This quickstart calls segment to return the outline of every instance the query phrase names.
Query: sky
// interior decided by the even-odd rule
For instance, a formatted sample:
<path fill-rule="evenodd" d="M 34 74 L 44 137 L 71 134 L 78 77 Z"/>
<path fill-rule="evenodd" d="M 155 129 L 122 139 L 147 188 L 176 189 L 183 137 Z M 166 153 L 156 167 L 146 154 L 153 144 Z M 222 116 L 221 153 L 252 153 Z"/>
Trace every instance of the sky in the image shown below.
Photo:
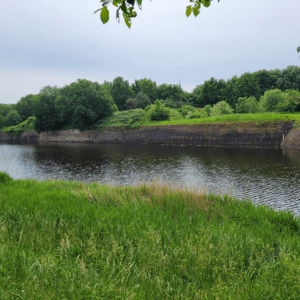
<path fill-rule="evenodd" d="M 101 7 L 99 0 L 33 0 L 27 1 L 15 0 L 3 2 L 0 12 L 0 103 L 15 103 L 28 94 L 37 94 L 46 85 L 62 87 L 80 79 L 85 79 L 102 83 L 120 76 L 132 83 L 136 79 L 149 78 L 157 83 L 178 84 L 179 80 L 183 89 L 189 92 L 212 77 L 226 80 L 244 73 L 262 70 L 283 69 L 290 65 L 300 65 L 300 59 L 296 49 L 300 44 L 299 18 L 300 12 L 300 0 L 227 0 L 213 1 L 209 8 L 202 8 L 196 19 L 192 14 L 188 19 L 185 14 L 189 0 L 143 0 L 142 10 L 137 9 L 137 17 L 132 20 L 132 26 L 129 30 L 123 20 L 118 23 L 115 17 L 115 8 L 110 5 L 110 21 L 103 26 L 98 13 L 94 14 L 95 10 Z"/>

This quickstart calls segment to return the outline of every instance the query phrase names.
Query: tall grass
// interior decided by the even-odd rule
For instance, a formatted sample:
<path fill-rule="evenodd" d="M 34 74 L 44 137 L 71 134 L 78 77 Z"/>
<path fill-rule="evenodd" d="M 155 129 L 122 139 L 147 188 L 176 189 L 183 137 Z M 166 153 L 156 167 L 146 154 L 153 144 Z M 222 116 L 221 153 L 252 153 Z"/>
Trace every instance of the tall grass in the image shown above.
<path fill-rule="evenodd" d="M 300 292 L 300 238 L 300 221 L 289 212 L 278 212 L 263 206 L 255 206 L 246 201 L 237 201 L 228 196 L 207 195 L 198 191 L 152 184 L 133 187 L 116 187 L 66 181 L 0 180 L 0 299 L 213 299 L 298 299 Z"/>

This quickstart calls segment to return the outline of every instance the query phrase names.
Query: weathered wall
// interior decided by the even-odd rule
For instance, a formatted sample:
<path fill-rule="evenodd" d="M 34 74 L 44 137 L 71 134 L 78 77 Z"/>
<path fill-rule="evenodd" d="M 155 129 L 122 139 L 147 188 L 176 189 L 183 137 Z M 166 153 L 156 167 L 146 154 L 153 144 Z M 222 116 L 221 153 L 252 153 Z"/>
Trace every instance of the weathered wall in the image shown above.
<path fill-rule="evenodd" d="M 283 140 L 283 137 L 287 135 L 293 126 L 293 121 L 277 121 L 275 122 L 266 122 L 264 124 L 253 122 L 229 122 L 217 124 L 200 124 L 180 125 L 154 126 L 141 127 L 140 129 L 126 131 L 125 129 L 109 130 L 100 132 L 72 130 L 61 130 L 44 132 L 39 134 L 35 132 L 21 134 L 18 140 L 23 141 L 56 142 L 79 142 L 102 143 L 116 142 L 123 143 L 148 143 L 207 146 L 262 146 L 275 147 L 280 145 Z M 10 136 L 10 140 L 17 140 L 16 137 Z M 4 138 L 0 133 L 0 140 Z"/>
<path fill-rule="evenodd" d="M 300 149 L 300 128 L 295 127 L 297 128 L 292 129 L 288 134 L 282 143 L 282 146 L 289 148 Z"/>
<path fill-rule="evenodd" d="M 292 128 L 293 122 L 266 122 L 263 126 L 261 123 L 249 122 L 244 123 L 230 122 L 232 123 L 212 124 L 171 125 L 154 127 L 156 126 L 142 127 L 136 130 L 110 130 L 99 132 L 86 131 L 82 132 L 78 130 L 63 130 L 46 132 L 40 134 L 39 141 L 82 142 L 88 142 L 105 143 L 109 142 L 132 143 L 149 143 L 168 144 L 191 145 L 196 145 L 235 146 L 279 146 L 283 139 L 283 135 L 287 135 Z"/>
<path fill-rule="evenodd" d="M 38 142 L 39 140 L 39 135 L 37 132 L 33 131 L 28 131 L 30 132 L 24 132 L 20 135 L 19 136 L 13 135 L 8 135 L 3 132 L 0 132 L 0 143 L 1 141 L 4 142 L 29 142 L 27 143 Z"/>

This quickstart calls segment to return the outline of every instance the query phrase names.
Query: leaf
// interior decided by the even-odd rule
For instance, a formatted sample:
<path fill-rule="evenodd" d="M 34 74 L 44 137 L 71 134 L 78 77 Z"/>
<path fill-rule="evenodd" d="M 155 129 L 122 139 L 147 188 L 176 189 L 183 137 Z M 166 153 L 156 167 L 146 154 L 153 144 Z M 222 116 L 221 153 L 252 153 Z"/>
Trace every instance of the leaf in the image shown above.
<path fill-rule="evenodd" d="M 204 7 L 209 7 L 211 3 L 211 0 L 202 0 L 202 5 L 203 3 Z"/>
<path fill-rule="evenodd" d="M 187 6 L 186 11 L 186 15 L 188 18 L 191 14 L 192 10 L 191 6 Z"/>
<path fill-rule="evenodd" d="M 300 47 L 298 47 L 297 50 L 298 53 L 300 53 Z"/>
<path fill-rule="evenodd" d="M 123 12 L 123 17 L 126 24 L 129 29 L 130 29 L 131 25 L 131 19 L 124 13 Z"/>
<path fill-rule="evenodd" d="M 100 14 L 100 18 L 103 24 L 107 23 L 109 20 L 109 12 L 107 8 L 105 7 L 103 7 Z"/>
<path fill-rule="evenodd" d="M 113 5 L 116 7 L 118 7 L 118 1 L 114 0 L 113 1 Z"/>
<path fill-rule="evenodd" d="M 200 12 L 200 6 L 197 6 L 193 7 L 193 13 L 196 18 L 199 14 Z"/>

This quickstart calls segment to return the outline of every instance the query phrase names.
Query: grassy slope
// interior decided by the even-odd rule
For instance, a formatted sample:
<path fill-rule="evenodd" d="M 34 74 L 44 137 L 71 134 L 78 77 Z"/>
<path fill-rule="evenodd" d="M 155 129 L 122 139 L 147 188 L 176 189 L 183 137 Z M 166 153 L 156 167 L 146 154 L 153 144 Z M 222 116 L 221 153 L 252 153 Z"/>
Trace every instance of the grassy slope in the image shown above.
<path fill-rule="evenodd" d="M 193 124 L 210 123 L 235 122 L 256 122 L 279 121 L 295 120 L 297 124 L 300 124 L 300 113 L 287 114 L 273 113 L 240 114 L 235 114 L 203 118 L 195 119 L 186 119 L 180 115 L 179 111 L 172 109 L 171 114 L 171 119 L 167 121 L 150 121 L 146 119 L 145 115 L 142 115 L 141 112 L 134 112 L 137 110 L 124 111 L 115 113 L 113 116 L 106 119 L 102 123 L 96 124 L 89 129 L 95 130 L 95 131 L 112 128 L 123 128 L 132 129 L 137 128 L 141 126 L 152 126 L 175 125 Z"/>
<path fill-rule="evenodd" d="M 176 189 L 172 190 L 155 185 L 136 187 L 112 187 L 78 182 L 19 180 L 0 183 L 0 298 L 41 299 L 246 299 L 298 299 L 300 292 L 299 282 L 300 278 L 300 222 L 290 214 L 260 206 L 256 207 L 247 202 L 236 201 L 228 197 L 221 197 Z M 0 181 L 6 177 L 0 173 Z"/>
<path fill-rule="evenodd" d="M 35 121 L 35 117 L 29 117 L 28 119 L 19 124 L 15 126 L 7 127 L 1 129 L 1 131 L 2 131 L 8 134 L 19 135 L 27 131 L 35 131 L 34 125 Z"/>

